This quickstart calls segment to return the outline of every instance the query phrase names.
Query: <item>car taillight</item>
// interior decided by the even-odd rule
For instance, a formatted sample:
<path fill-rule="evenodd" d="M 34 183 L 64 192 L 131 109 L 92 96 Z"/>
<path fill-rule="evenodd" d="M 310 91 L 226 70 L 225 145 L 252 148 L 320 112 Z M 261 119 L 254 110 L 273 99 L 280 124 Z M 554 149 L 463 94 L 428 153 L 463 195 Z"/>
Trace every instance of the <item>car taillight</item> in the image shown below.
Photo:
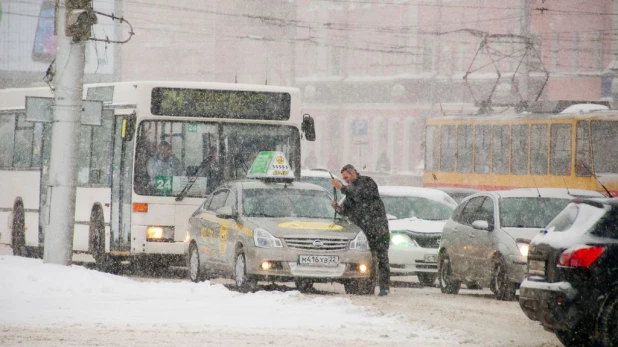
<path fill-rule="evenodd" d="M 604 251 L 606 247 L 600 246 L 579 246 L 581 247 L 566 249 L 560 256 L 558 262 L 558 266 L 571 267 L 576 267 L 587 268 L 595 262 L 598 258 Z"/>

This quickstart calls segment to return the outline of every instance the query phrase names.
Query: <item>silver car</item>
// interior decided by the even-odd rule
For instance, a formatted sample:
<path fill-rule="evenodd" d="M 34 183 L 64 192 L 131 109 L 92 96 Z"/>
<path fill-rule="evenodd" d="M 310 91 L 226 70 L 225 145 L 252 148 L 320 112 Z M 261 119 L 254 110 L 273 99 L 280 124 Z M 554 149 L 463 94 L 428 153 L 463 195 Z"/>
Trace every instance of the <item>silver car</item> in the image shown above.
<path fill-rule="evenodd" d="M 439 190 L 428 188 L 397 186 L 378 186 L 379 192 L 389 219 L 389 228 L 391 235 L 389 251 L 390 276 L 403 276 L 416 275 L 420 283 L 426 286 L 434 285 L 437 275 L 437 256 L 442 230 L 446 221 L 451 215 L 457 204 L 451 197 L 444 192 Z"/>
<path fill-rule="evenodd" d="M 539 189 L 484 192 L 472 195 L 463 200 L 443 228 L 439 254 L 439 279 L 441 291 L 448 294 L 458 294 L 461 283 L 472 284 L 482 287 L 489 287 L 499 300 L 513 300 L 517 289 L 525 276 L 527 264 L 527 253 L 530 241 L 535 236 L 572 200 L 575 196 L 555 192 L 540 194 Z"/>
<path fill-rule="evenodd" d="M 214 277 L 230 277 L 235 279 L 235 284 L 240 292 L 256 290 L 257 281 L 294 281 L 301 292 L 311 292 L 314 282 L 340 282 L 344 284 L 346 292 L 353 294 L 373 294 L 374 288 L 371 273 L 371 257 L 366 236 L 357 226 L 344 219 L 334 219 L 334 211 L 330 205 L 331 197 L 325 190 L 316 185 L 302 182 L 284 183 L 270 183 L 259 180 L 245 180 L 228 183 L 218 188 L 192 215 L 185 245 L 189 278 L 195 282 Z"/>

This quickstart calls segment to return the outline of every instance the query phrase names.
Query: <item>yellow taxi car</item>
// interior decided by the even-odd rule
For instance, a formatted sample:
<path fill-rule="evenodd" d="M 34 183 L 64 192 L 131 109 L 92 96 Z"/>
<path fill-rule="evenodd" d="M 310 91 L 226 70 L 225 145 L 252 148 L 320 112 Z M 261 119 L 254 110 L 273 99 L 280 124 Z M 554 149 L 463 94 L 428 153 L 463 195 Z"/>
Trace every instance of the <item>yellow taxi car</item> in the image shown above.
<path fill-rule="evenodd" d="M 314 282 L 339 282 L 344 284 L 346 292 L 352 294 L 374 294 L 374 284 L 371 274 L 371 255 L 365 234 L 355 225 L 347 220 L 335 217 L 335 212 L 330 204 L 331 198 L 328 192 L 315 184 L 286 180 L 276 180 L 265 175 L 258 179 L 251 179 L 229 182 L 217 188 L 213 193 L 193 214 L 189 221 L 189 229 L 185 245 L 189 278 L 196 282 L 215 277 L 232 277 L 237 288 L 240 292 L 255 291 L 258 281 L 294 282 L 300 292 L 311 292 Z"/>

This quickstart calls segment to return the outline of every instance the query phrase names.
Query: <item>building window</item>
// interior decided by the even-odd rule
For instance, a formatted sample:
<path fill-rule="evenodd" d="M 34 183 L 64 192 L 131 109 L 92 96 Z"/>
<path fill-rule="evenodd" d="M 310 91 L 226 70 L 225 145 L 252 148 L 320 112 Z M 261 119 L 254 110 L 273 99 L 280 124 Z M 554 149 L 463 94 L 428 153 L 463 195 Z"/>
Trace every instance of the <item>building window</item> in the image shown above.
<path fill-rule="evenodd" d="M 572 71 L 575 72 L 580 70 L 580 52 L 581 48 L 580 35 L 579 31 L 574 33 L 573 50 L 572 67 Z"/>
<path fill-rule="evenodd" d="M 560 58 L 560 33 L 554 33 L 553 35 L 551 47 L 551 53 L 552 65 L 556 71 L 559 69 L 560 61 L 559 56 Z"/>
<path fill-rule="evenodd" d="M 425 72 L 430 72 L 432 71 L 433 59 L 433 41 L 425 40 L 423 42 L 423 50 L 422 71 Z"/>

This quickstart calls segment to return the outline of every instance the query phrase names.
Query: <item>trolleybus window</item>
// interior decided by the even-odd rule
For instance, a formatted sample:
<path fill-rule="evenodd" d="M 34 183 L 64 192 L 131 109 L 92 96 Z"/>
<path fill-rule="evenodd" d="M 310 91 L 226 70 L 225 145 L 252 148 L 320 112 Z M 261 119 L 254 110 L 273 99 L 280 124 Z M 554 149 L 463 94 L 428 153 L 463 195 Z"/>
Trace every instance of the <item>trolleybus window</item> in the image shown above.
<path fill-rule="evenodd" d="M 470 125 L 460 125 L 458 127 L 457 142 L 458 140 L 457 157 L 457 172 L 464 173 L 471 173 L 472 171 L 473 158 L 472 154 L 473 146 L 473 127 Z"/>
<path fill-rule="evenodd" d="M 536 175 L 546 175 L 547 173 L 548 156 L 547 149 L 547 125 L 539 125 L 535 124 L 531 126 L 531 147 L 530 170 L 531 174 Z"/>
<path fill-rule="evenodd" d="M 526 175 L 528 172 L 528 156 L 529 150 L 528 129 L 528 125 L 514 125 L 510 128 L 512 133 L 511 156 L 512 160 L 511 165 L 511 173 L 517 175 Z"/>
<path fill-rule="evenodd" d="M 475 126 L 475 173 L 480 173 L 484 174 L 489 173 L 490 163 L 491 130 L 491 126 Z"/>
<path fill-rule="evenodd" d="M 598 121 L 592 121 L 591 123 L 593 159 L 595 173 L 618 173 L 618 157 L 617 153 L 618 145 L 618 122 Z"/>
<path fill-rule="evenodd" d="M 551 126 L 550 159 L 550 175 L 567 176 L 571 174 L 570 170 L 571 162 L 571 124 L 555 124 Z"/>

